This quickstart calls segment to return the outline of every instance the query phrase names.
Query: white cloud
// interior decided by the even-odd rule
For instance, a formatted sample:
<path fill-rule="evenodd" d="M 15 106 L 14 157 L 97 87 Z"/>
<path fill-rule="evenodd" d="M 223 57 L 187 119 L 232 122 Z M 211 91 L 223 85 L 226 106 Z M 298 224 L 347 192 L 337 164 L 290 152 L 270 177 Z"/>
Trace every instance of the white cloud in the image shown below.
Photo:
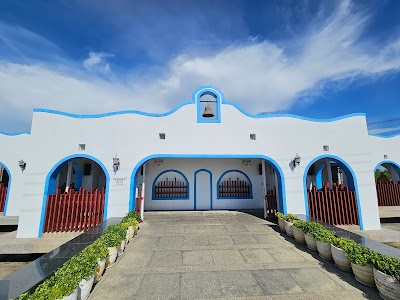
<path fill-rule="evenodd" d="M 390 128 L 384 128 L 370 129 L 367 131 L 371 134 L 383 134 L 392 132 L 400 130 L 400 127 L 392 127 Z"/>
<path fill-rule="evenodd" d="M 208 55 L 187 55 L 183 53 L 162 66 L 140 72 L 134 70 L 128 75 L 120 75 L 106 78 L 102 76 L 111 72 L 107 60 L 113 55 L 102 52 L 90 52 L 88 58 L 83 62 L 83 66 L 88 72 L 74 63 L 68 65 L 23 64 L 11 63 L 6 61 L 0 62 L 0 107 L 5 108 L 0 111 L 0 118 L 13 110 L 24 120 L 30 116 L 32 107 L 43 107 L 79 113 L 94 113 L 128 109 L 136 109 L 153 112 L 161 112 L 169 110 L 181 102 L 189 100 L 193 91 L 200 86 L 208 84 L 216 86 L 222 90 L 229 101 L 235 102 L 250 112 L 286 110 L 304 95 L 313 95 L 323 92 L 325 84 L 338 83 L 338 88 L 355 78 L 364 77 L 374 77 L 400 69 L 400 38 L 393 38 L 385 43 L 379 44 L 362 36 L 369 18 L 365 13 L 353 10 L 350 1 L 342 1 L 329 17 L 321 21 L 311 23 L 309 30 L 305 31 L 303 36 L 280 44 L 267 40 L 259 41 L 252 39 L 245 43 L 235 44 Z M 5 127 L 5 123 L 0 124 L 0 130 Z"/>

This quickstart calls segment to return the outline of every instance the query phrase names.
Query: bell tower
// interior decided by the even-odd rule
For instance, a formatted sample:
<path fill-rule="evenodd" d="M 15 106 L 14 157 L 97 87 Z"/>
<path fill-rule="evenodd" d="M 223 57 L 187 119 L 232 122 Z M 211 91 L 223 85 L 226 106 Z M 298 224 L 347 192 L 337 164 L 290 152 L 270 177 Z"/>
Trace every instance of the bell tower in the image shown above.
<path fill-rule="evenodd" d="M 223 94 L 217 89 L 213 87 L 207 87 L 203 87 L 197 90 L 193 95 L 197 108 L 197 123 L 221 123 L 221 117 L 220 113 L 221 107 L 221 103 L 223 98 Z"/>

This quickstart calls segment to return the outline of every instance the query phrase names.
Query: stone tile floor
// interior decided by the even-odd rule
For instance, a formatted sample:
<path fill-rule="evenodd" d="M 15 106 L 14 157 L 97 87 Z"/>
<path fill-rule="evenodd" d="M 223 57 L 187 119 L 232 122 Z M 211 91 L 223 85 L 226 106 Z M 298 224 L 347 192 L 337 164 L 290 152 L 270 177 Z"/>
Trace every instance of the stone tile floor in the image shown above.
<path fill-rule="evenodd" d="M 90 299 L 261 299 L 353 299 L 380 299 L 376 289 L 364 286 L 356 281 L 353 274 L 342 271 L 335 267 L 333 262 L 321 259 L 318 254 L 297 243 L 292 239 L 279 232 L 279 228 L 274 224 L 246 213 L 225 211 L 212 211 L 208 212 L 146 212 L 144 222 L 139 233 L 127 247 L 124 254 L 113 267 L 107 270 L 102 279 L 95 287 Z"/>

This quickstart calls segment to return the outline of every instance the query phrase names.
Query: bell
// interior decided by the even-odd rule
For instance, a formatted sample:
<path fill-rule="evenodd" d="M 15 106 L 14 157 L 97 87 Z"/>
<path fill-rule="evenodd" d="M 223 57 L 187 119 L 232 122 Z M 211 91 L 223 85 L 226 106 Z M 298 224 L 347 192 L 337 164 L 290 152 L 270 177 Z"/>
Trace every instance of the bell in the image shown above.
<path fill-rule="evenodd" d="M 214 117 L 214 114 L 213 114 L 211 106 L 207 105 L 205 108 L 204 113 L 201 115 L 206 118 L 213 117 Z"/>

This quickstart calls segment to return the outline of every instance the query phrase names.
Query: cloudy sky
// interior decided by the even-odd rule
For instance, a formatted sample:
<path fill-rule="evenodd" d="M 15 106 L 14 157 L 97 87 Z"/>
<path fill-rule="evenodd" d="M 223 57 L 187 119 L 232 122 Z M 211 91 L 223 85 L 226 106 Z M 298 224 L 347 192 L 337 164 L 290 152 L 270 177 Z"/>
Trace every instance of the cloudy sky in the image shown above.
<path fill-rule="evenodd" d="M 33 107 L 46 108 L 76 113 L 99 113 L 130 109 L 159 113 L 165 112 L 190 99 L 193 91 L 201 85 L 214 85 L 223 91 L 227 100 L 235 103 L 250 113 L 288 113 L 317 118 L 330 118 L 357 112 L 366 112 L 371 133 L 390 134 L 400 133 L 400 98 L 400 2 L 395 0 L 336 1 L 290 0 L 253 1 L 241 0 L 205 0 L 197 1 L 149 0 L 143 1 L 129 0 L 63 0 L 45 1 L 1 0 L 0 5 L 0 131 L 7 132 L 29 131 Z"/>

